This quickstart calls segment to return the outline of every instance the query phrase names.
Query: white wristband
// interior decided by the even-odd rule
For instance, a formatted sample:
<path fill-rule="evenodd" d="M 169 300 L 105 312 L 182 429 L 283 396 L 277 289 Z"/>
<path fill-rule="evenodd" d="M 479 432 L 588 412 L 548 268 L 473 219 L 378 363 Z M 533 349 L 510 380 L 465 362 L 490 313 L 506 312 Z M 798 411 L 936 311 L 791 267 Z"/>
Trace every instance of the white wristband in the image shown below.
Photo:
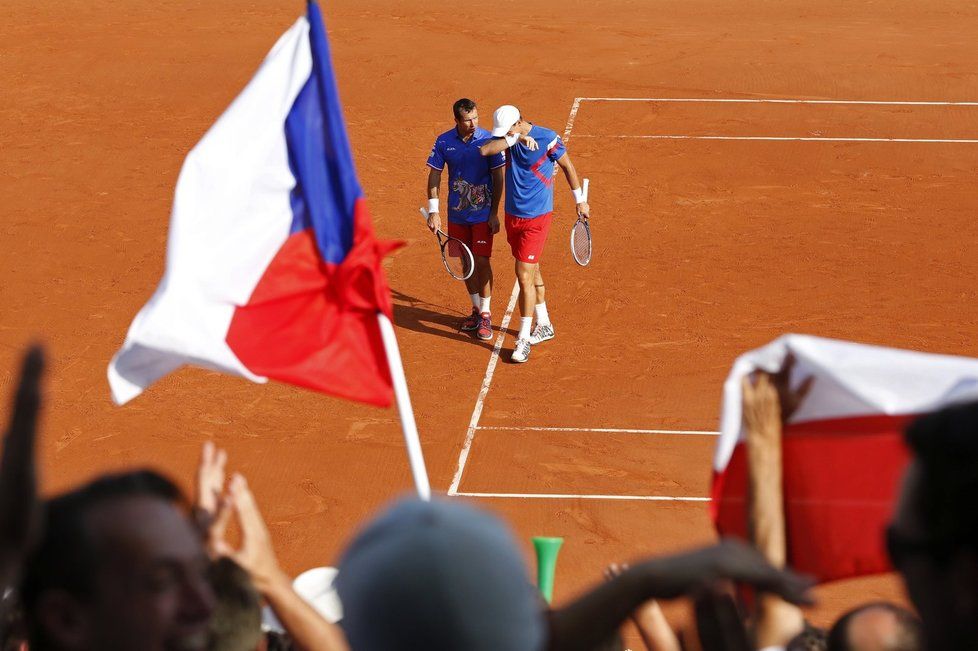
<path fill-rule="evenodd" d="M 428 201 L 428 210 L 429 216 L 431 213 L 435 213 L 439 212 L 439 198 L 430 198 Z"/>
<path fill-rule="evenodd" d="M 585 202 L 586 198 L 584 192 L 582 188 L 578 188 L 572 190 L 576 203 L 579 204 Z"/>
<path fill-rule="evenodd" d="M 520 139 L 520 134 L 509 134 L 504 137 L 507 144 L 507 147 L 511 147 L 515 145 Z"/>

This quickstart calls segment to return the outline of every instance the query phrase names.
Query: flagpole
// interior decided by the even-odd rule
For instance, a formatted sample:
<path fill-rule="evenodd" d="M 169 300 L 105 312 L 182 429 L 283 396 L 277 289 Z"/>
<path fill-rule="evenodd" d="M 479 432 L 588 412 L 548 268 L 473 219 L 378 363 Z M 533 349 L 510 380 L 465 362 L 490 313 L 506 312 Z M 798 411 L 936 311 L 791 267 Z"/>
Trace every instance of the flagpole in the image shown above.
<path fill-rule="evenodd" d="M 393 386 L 408 454 L 409 462 L 417 493 L 422 500 L 430 501 L 431 491 L 418 432 L 411 403 L 401 358 L 393 326 L 385 314 L 377 312 L 378 321 L 392 378 Z"/>

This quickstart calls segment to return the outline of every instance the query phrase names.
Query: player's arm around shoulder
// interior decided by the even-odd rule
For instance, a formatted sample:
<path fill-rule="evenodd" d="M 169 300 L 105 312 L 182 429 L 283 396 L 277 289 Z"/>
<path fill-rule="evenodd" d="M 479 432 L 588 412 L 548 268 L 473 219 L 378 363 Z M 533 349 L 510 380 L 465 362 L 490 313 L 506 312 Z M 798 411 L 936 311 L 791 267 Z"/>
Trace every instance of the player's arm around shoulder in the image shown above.
<path fill-rule="evenodd" d="M 586 199 L 583 194 L 579 177 L 568 153 L 564 152 L 556 161 L 556 163 L 564 173 L 566 179 L 571 190 L 574 195 L 578 215 L 585 218 L 589 218 L 590 207 Z"/>
<path fill-rule="evenodd" d="M 479 147 L 480 154 L 485 157 L 502 153 L 510 146 L 505 137 L 494 137 Z"/>

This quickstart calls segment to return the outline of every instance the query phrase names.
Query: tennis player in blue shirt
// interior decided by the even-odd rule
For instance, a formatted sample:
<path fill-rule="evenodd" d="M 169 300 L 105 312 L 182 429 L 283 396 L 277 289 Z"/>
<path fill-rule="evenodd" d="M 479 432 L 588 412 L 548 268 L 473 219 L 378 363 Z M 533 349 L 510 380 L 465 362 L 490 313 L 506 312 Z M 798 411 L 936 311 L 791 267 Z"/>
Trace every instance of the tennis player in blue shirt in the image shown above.
<path fill-rule="evenodd" d="M 472 276 L 465 281 L 472 303 L 472 314 L 462 322 L 461 330 L 474 332 L 479 339 L 488 340 L 492 338 L 491 313 L 491 294 L 493 279 L 490 261 L 494 234 L 499 230 L 498 210 L 504 179 L 505 154 L 501 152 L 487 158 L 481 155 L 479 147 L 491 139 L 489 132 L 478 127 L 478 111 L 475 102 L 463 98 L 454 103 L 453 110 L 456 124 L 454 128 L 438 136 L 427 161 L 429 169 L 427 185 L 428 207 L 428 226 L 434 231 L 441 228 L 439 193 L 442 172 L 447 162 L 449 177 L 448 212 L 448 234 L 467 244 L 472 252 L 475 265 Z"/>
<path fill-rule="evenodd" d="M 482 155 L 491 157 L 508 150 L 505 179 L 506 189 L 505 215 L 507 236 L 515 261 L 515 269 L 520 291 L 519 300 L 522 317 L 519 332 L 511 360 L 519 364 L 528 360 L 531 346 L 553 338 L 554 329 L 549 317 L 545 301 L 545 286 L 540 270 L 540 261 L 552 220 L 553 204 L 553 189 L 556 167 L 561 169 L 574 195 L 578 215 L 588 217 L 589 209 L 575 168 L 559 136 L 554 131 L 525 121 L 516 106 L 505 105 L 494 111 L 493 139 L 479 147 Z M 534 313 L 537 325 L 531 329 Z"/>

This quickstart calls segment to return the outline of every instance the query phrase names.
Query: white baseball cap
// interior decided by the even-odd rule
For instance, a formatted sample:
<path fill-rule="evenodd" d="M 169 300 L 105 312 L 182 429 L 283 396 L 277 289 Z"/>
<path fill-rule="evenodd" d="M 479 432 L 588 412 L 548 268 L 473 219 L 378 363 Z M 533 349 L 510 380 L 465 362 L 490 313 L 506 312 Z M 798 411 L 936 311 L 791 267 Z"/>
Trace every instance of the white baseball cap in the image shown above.
<path fill-rule="evenodd" d="M 495 110 L 493 117 L 493 129 L 491 133 L 492 137 L 505 137 L 509 131 L 520 119 L 520 111 L 515 106 L 509 105 L 503 105 Z"/>

